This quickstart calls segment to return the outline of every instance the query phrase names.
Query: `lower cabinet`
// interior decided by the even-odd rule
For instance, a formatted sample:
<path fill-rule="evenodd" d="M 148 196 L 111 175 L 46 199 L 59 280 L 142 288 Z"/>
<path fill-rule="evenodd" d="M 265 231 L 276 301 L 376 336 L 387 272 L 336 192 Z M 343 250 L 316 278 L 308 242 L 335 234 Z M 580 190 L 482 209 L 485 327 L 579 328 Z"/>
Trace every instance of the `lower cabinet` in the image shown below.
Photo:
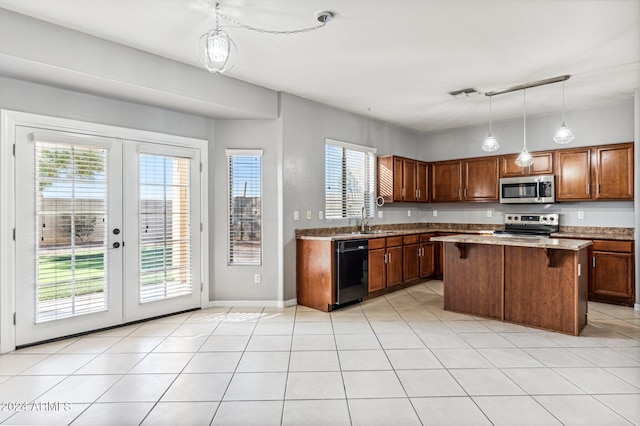
<path fill-rule="evenodd" d="M 389 237 L 387 238 L 375 238 L 369 240 L 369 293 L 374 292 L 389 287 L 403 283 L 403 254 L 402 237 Z"/>
<path fill-rule="evenodd" d="M 426 278 L 435 275 L 435 245 L 438 244 L 434 242 L 430 242 L 430 238 L 434 235 L 432 234 L 420 234 L 419 257 L 419 278 Z"/>
<path fill-rule="evenodd" d="M 589 285 L 589 300 L 632 306 L 635 302 L 634 269 L 634 250 L 632 241 L 602 240 L 594 240 L 591 249 L 591 267 Z"/>
<path fill-rule="evenodd" d="M 403 237 L 403 280 L 406 281 L 418 280 L 420 273 L 420 237 L 419 233 L 414 235 L 410 235 Z"/>

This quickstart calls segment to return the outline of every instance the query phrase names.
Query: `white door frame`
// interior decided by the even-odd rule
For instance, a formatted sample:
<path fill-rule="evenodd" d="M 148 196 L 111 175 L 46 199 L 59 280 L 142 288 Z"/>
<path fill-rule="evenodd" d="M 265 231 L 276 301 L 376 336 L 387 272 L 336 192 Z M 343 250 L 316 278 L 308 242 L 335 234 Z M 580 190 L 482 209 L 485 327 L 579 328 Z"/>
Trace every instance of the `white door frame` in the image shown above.
<path fill-rule="evenodd" d="M 196 148 L 200 150 L 202 169 L 201 173 L 200 204 L 202 225 L 201 230 L 201 281 L 208 281 L 209 271 L 209 261 L 208 168 L 208 140 L 184 137 L 107 125 L 98 124 L 9 110 L 0 110 L 0 181 L 0 354 L 15 350 L 16 342 L 16 328 L 14 324 L 16 275 L 15 266 L 15 243 L 13 236 L 15 225 L 15 214 L 14 209 L 16 197 L 15 184 L 15 159 L 13 155 L 13 145 L 15 141 L 15 126 L 23 126 L 71 132 L 80 132 L 93 135 Z M 209 303 L 209 284 L 202 285 L 201 306 L 206 307 Z"/>

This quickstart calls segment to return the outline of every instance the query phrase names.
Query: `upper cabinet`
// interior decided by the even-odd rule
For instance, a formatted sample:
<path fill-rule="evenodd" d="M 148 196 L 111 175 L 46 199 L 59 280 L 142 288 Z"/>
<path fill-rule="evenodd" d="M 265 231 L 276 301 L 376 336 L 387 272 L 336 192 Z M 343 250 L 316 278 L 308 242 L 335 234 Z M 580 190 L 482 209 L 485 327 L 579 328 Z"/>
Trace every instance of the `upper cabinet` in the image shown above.
<path fill-rule="evenodd" d="M 378 190 L 378 196 L 382 197 L 385 203 L 396 202 L 429 202 L 428 185 L 428 163 L 406 158 L 395 156 L 378 156 L 378 174 L 377 178 Z"/>
<path fill-rule="evenodd" d="M 554 152 L 549 151 L 547 152 L 541 152 L 531 153 L 534 160 L 533 166 L 527 167 L 520 167 L 515 164 L 515 161 L 520 154 L 505 155 L 500 157 L 500 177 L 518 177 L 534 175 L 546 175 L 554 173 Z"/>
<path fill-rule="evenodd" d="M 556 197 L 557 201 L 612 200 L 633 200 L 634 186 L 634 164 L 633 143 L 625 143 L 594 147 L 560 150 L 556 151 L 557 167 L 556 172 L 557 178 Z"/>
<path fill-rule="evenodd" d="M 431 197 L 433 202 L 471 201 L 490 201 L 495 202 L 499 201 L 499 157 L 481 157 L 471 159 L 437 162 L 431 164 Z"/>

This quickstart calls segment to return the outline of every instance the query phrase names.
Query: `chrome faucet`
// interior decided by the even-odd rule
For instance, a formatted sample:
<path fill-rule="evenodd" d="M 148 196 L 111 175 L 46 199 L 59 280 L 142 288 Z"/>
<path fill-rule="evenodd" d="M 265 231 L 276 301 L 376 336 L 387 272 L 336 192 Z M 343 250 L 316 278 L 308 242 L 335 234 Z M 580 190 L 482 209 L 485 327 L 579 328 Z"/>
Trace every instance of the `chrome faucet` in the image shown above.
<path fill-rule="evenodd" d="M 363 205 L 361 212 L 361 217 L 360 232 L 365 232 L 365 227 L 367 223 L 365 220 L 366 218 L 366 211 L 364 206 Z"/>

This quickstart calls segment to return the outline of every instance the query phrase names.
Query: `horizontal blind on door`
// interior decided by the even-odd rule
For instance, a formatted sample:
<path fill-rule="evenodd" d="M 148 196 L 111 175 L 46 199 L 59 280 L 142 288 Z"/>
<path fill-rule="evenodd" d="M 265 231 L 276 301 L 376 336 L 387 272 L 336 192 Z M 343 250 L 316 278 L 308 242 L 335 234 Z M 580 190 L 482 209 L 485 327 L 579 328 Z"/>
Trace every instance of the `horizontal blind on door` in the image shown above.
<path fill-rule="evenodd" d="M 145 303 L 193 293 L 192 273 L 191 228 L 191 198 L 190 187 L 191 161 L 185 158 L 146 154 L 139 154 L 139 268 L 140 302 Z"/>
<path fill-rule="evenodd" d="M 239 150 L 227 151 L 228 165 L 228 189 L 229 193 L 228 206 L 229 215 L 228 260 L 228 265 L 262 265 L 262 223 L 261 219 L 262 203 L 262 187 L 261 183 L 262 157 L 261 151 L 248 151 L 244 153 Z"/>
<path fill-rule="evenodd" d="M 327 219 L 358 218 L 362 217 L 362 210 L 364 206 L 366 218 L 371 218 L 373 214 L 373 205 L 375 197 L 375 151 L 367 147 L 359 147 L 355 145 L 336 142 L 328 140 L 325 146 L 325 214 Z"/>
<path fill-rule="evenodd" d="M 36 258 L 36 323 L 103 311 L 108 309 L 107 232 L 108 228 L 107 205 L 108 186 L 107 177 L 107 149 L 80 145 L 34 141 L 35 157 L 35 183 L 36 205 L 35 212 Z"/>

